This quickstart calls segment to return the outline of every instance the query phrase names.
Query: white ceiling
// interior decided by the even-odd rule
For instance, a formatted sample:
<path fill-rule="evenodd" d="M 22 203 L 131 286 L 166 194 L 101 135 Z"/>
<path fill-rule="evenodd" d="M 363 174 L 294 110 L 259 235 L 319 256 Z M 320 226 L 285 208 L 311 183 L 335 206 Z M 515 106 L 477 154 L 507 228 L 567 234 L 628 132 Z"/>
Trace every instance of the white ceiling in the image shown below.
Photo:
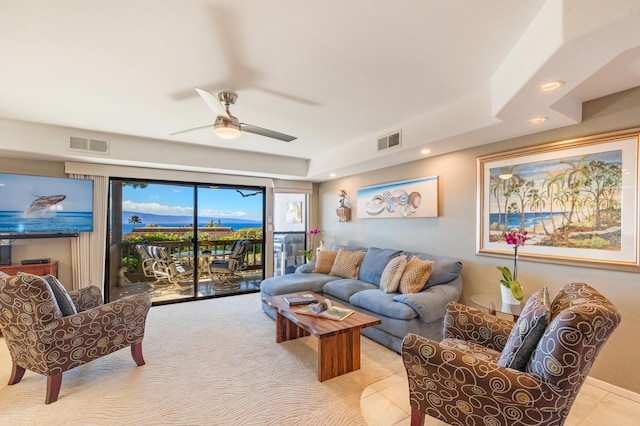
<path fill-rule="evenodd" d="M 38 153 L 51 158 L 179 169 L 263 175 L 319 181 L 327 180 L 333 171 L 338 177 L 420 158 L 419 149 L 430 148 L 433 155 L 580 122 L 582 102 L 640 85 L 640 0 L 484 0 L 326 0 L 313 2 L 294 0 L 55 0 L 0 0 L 0 118 L 74 128 L 107 135 L 112 145 L 112 156 L 82 156 L 58 147 L 38 147 Z M 227 88 L 238 92 L 239 101 L 231 110 L 241 121 L 297 136 L 298 140 L 288 143 L 246 133 L 232 142 L 216 138 L 209 128 L 173 136 L 169 133 L 213 123 L 215 117 L 195 91 L 196 86 L 216 93 Z M 222 157 L 230 149 L 254 152 L 246 161 L 220 161 L 204 167 L 196 157 Z M 3 133 L 0 125 L 0 152 L 18 156 L 35 150 L 27 143 L 23 149 Z M 402 147 L 377 152 L 377 138 L 402 129 Z M 278 172 L 264 171 L 254 153 L 285 155 Z M 541 93 L 534 89 L 543 82 L 558 79 L 567 83 L 555 92 Z M 147 148 L 145 157 L 132 148 L 128 159 L 116 145 L 133 142 Z M 536 116 L 550 117 L 543 125 L 531 126 L 526 120 Z M 263 163 L 279 157 L 265 156 Z"/>

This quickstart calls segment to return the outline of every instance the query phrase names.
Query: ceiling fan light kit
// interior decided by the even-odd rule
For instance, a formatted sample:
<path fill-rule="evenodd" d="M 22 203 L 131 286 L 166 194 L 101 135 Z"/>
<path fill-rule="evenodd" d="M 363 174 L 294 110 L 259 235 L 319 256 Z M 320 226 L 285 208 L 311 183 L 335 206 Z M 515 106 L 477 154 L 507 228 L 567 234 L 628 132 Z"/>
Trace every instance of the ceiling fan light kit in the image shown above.
<path fill-rule="evenodd" d="M 218 116 L 214 124 L 214 134 L 219 137 L 225 139 L 233 139 L 237 138 L 241 135 L 240 124 L 237 118 L 230 116 L 228 119 L 222 116 Z"/>

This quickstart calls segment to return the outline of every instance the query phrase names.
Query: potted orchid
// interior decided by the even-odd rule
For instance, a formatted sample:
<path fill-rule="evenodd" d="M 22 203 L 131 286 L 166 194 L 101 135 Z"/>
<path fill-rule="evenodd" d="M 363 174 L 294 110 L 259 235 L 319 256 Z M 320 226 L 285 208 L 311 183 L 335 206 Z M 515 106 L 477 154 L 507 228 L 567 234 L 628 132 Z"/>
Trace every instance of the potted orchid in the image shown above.
<path fill-rule="evenodd" d="M 517 263 L 518 257 L 517 252 L 519 246 L 524 246 L 527 238 L 527 232 L 525 231 L 521 233 L 516 230 L 504 234 L 505 241 L 514 248 L 514 261 L 513 274 L 507 266 L 500 266 L 496 267 L 501 271 L 503 277 L 500 281 L 504 290 L 508 291 L 505 296 L 505 292 L 502 293 L 504 302 L 509 303 L 509 297 L 511 294 L 517 303 L 523 300 L 524 296 L 521 284 L 517 280 Z M 512 293 L 509 295 L 508 290 Z"/>
<path fill-rule="evenodd" d="M 310 248 L 306 250 L 301 250 L 300 252 L 306 257 L 307 261 L 311 261 L 314 251 L 313 247 L 315 246 L 315 238 L 321 231 L 318 229 L 313 229 L 307 232 L 310 238 L 310 242 L 309 246 Z"/>

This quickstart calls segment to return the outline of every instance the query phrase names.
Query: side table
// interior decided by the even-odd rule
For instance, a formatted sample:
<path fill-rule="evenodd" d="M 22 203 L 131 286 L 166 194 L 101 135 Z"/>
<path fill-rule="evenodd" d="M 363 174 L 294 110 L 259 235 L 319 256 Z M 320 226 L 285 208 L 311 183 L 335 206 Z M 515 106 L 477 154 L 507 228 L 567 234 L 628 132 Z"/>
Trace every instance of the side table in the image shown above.
<path fill-rule="evenodd" d="M 477 293 L 470 296 L 472 302 L 482 308 L 488 309 L 490 314 L 495 315 L 498 313 L 513 315 L 514 321 L 515 323 L 521 313 L 524 306 L 522 302 L 516 305 L 502 303 L 502 299 L 500 294 L 484 293 Z"/>
<path fill-rule="evenodd" d="M 10 275 L 17 275 L 18 272 L 22 272 L 31 274 L 36 275 L 45 275 L 49 274 L 57 277 L 58 273 L 58 261 L 52 261 L 48 263 L 30 264 L 14 264 L 10 265 L 0 266 L 0 271 L 4 272 Z"/>

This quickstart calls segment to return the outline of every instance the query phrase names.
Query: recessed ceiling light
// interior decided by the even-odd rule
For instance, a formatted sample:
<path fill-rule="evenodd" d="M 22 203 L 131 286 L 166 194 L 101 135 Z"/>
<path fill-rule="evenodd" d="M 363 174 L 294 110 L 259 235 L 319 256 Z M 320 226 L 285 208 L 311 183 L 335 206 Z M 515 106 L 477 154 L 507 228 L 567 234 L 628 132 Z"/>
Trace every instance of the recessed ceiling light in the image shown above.
<path fill-rule="evenodd" d="M 564 81 L 553 81 L 540 85 L 537 89 L 537 90 L 542 92 L 551 91 L 557 89 L 563 85 L 564 85 Z"/>
<path fill-rule="evenodd" d="M 538 117 L 528 120 L 529 125 L 530 124 L 534 124 L 532 125 L 540 124 L 548 120 L 548 117 Z"/>
<path fill-rule="evenodd" d="M 334 173 L 330 173 L 329 175 L 330 177 L 334 177 L 337 175 Z"/>
<path fill-rule="evenodd" d="M 421 154 L 430 154 L 431 152 L 431 150 L 429 149 L 423 149 L 419 152 L 421 152 Z"/>

